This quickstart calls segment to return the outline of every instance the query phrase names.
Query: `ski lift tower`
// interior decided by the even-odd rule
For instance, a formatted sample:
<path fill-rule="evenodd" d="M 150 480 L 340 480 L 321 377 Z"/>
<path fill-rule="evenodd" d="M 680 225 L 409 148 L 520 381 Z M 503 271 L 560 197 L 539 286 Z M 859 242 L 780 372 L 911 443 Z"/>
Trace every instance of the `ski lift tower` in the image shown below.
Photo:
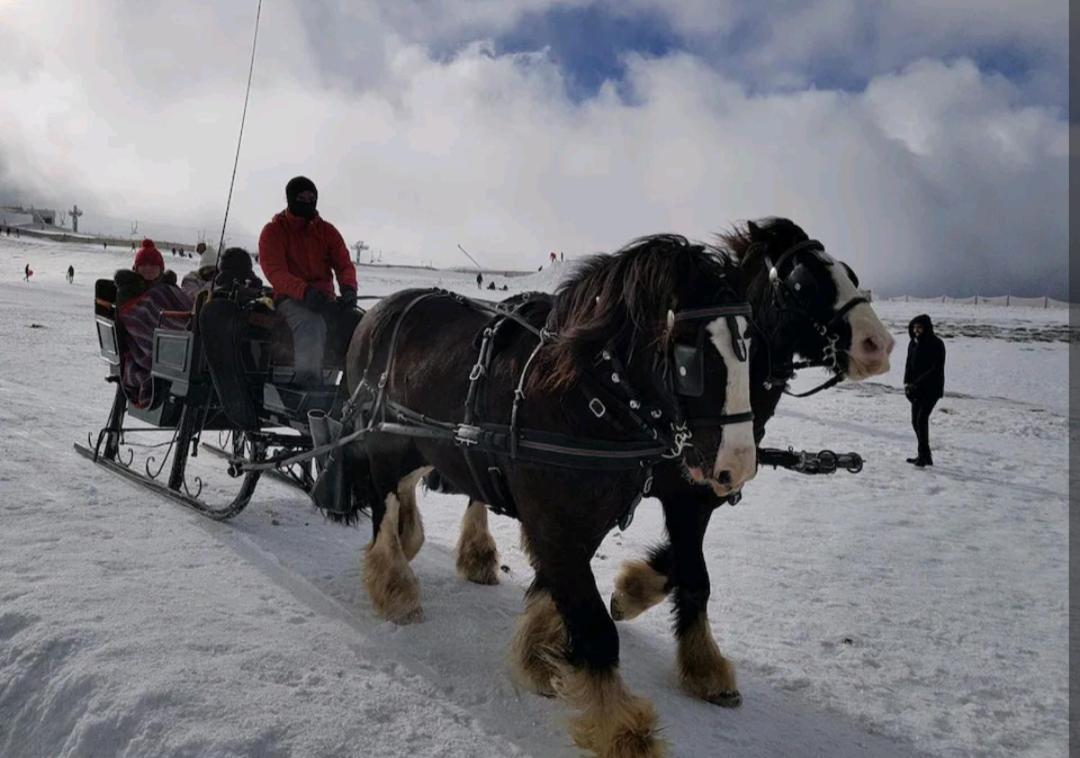
<path fill-rule="evenodd" d="M 70 211 L 71 218 L 72 222 L 72 229 L 74 233 L 78 233 L 78 219 L 83 215 L 83 211 L 78 208 L 76 203 Z"/>
<path fill-rule="evenodd" d="M 361 263 L 361 256 L 363 252 L 369 250 L 370 246 L 363 241 L 357 241 L 354 245 L 356 255 L 356 259 L 355 261 L 357 264 Z"/>

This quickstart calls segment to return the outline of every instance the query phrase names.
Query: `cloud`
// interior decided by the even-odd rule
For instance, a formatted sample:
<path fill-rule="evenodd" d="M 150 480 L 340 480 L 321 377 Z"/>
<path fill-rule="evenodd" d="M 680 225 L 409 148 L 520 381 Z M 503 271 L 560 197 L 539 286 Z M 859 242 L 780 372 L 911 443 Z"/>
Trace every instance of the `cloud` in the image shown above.
<path fill-rule="evenodd" d="M 761 87 L 692 49 L 658 58 L 625 54 L 625 80 L 605 83 L 592 98 L 568 99 L 565 70 L 545 51 L 497 55 L 497 45 L 474 34 L 509 29 L 524 15 L 552 5 L 537 3 L 387 4 L 354 10 L 340 4 L 269 3 L 264 7 L 256 73 L 230 222 L 233 241 L 251 245 L 263 222 L 283 206 L 284 181 L 303 172 L 319 184 L 321 211 L 351 240 L 364 239 L 388 259 L 462 264 L 457 242 L 491 266 L 532 268 L 553 248 L 571 255 L 616 247 L 639 234 L 671 230 L 702 238 L 740 218 L 789 215 L 858 270 L 862 279 L 879 292 L 1064 292 L 1066 237 L 1066 124 L 1056 105 L 1034 103 L 1024 87 L 966 57 L 912 59 L 877 72 L 858 88 Z M 72 5 L 68 23 L 56 23 L 56 12 L 25 4 L 6 7 L 0 47 L 16 39 L 18 55 L 0 62 L 1 184 L 34 193 L 37 204 L 80 202 L 89 228 L 94 214 L 162 221 L 198 229 L 218 228 L 230 174 L 247 65 L 253 7 L 203 2 L 175 8 L 102 2 Z M 673 26 L 689 28 L 715 8 L 714 36 L 741 23 L 734 5 L 682 4 L 671 14 Z M 845 35 L 806 22 L 805 46 L 772 67 L 778 73 L 814 57 L 822 45 L 843 45 Z M 1042 39 L 1045 24 L 1030 22 L 1014 31 L 1018 39 Z M 845 5 L 828 4 L 841 20 Z"/>

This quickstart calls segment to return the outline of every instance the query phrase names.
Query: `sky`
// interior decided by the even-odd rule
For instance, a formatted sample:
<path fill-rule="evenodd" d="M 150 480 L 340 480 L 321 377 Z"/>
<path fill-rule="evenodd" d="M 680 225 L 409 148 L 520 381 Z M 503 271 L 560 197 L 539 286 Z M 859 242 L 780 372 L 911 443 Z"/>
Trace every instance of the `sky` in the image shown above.
<path fill-rule="evenodd" d="M 319 188 L 319 210 L 352 243 L 363 240 L 387 262 L 468 265 L 459 244 L 487 267 L 533 270 L 555 249 L 570 258 L 617 248 L 643 233 L 677 232 L 702 241 L 742 220 L 786 215 L 855 268 L 864 284 L 880 294 L 1013 294 L 1065 296 L 1067 252 L 1067 5 L 1064 0 L 748 1 L 717 0 L 401 0 L 264 0 L 251 97 L 227 231 L 229 242 L 254 247 L 261 226 L 284 207 L 284 184 L 297 173 L 311 177 Z M 126 0 L 0 0 L 0 201 L 84 209 L 82 229 L 166 229 L 216 239 L 220 232 L 240 121 L 257 0 L 173 3 Z"/>

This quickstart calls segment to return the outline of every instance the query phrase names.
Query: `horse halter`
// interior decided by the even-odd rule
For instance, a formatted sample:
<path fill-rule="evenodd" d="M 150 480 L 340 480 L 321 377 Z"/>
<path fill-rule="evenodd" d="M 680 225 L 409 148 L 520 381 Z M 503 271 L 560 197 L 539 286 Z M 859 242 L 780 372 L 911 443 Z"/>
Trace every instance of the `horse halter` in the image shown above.
<path fill-rule="evenodd" d="M 773 262 L 766 253 L 764 257 L 767 266 L 771 292 L 779 313 L 792 312 L 807 317 L 815 330 L 825 341 L 821 360 L 808 360 L 791 363 L 792 375 L 796 369 L 818 367 L 824 367 L 833 372 L 833 376 L 822 384 L 804 393 L 791 393 L 786 388 L 787 377 L 779 380 L 784 383 L 784 392 L 795 397 L 806 397 L 836 385 L 844 379 L 839 369 L 836 346 L 840 338 L 836 328 L 852 309 L 858 305 L 871 302 L 864 296 L 856 296 L 834 311 L 826 322 L 822 323 L 806 305 L 803 296 L 804 290 L 814 291 L 817 286 L 813 275 L 804 263 L 796 262 L 789 273 L 782 279 L 779 274 L 780 267 L 789 259 L 801 253 L 808 252 L 826 267 L 839 263 L 824 256 L 825 248 L 821 241 L 809 239 L 794 244 L 788 248 Z M 845 264 L 839 262 L 854 281 L 854 272 Z M 771 375 L 766 384 L 768 389 L 777 381 Z"/>

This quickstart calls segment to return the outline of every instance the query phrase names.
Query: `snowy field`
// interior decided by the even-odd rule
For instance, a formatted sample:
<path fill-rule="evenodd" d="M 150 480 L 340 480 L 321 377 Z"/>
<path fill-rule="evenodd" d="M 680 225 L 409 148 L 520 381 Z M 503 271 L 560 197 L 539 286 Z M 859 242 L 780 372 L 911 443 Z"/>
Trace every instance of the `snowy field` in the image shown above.
<path fill-rule="evenodd" d="M 464 504 L 460 498 L 427 494 L 420 499 L 429 539 L 413 565 L 420 580 L 426 620 L 400 629 L 375 618 L 360 583 L 360 557 L 369 529 L 328 524 L 294 491 L 269 480 L 261 483 L 253 504 L 231 524 L 216 524 L 118 480 L 75 455 L 71 446 L 104 422 L 112 394 L 97 354 L 92 318 L 92 280 L 129 264 L 129 252 L 0 236 L 0 756 L 572 756 L 562 705 L 513 690 L 506 672 L 506 647 L 529 575 L 512 520 L 491 517 L 504 568 L 498 588 L 472 586 L 455 576 L 452 550 Z M 864 473 L 811 479 L 765 469 L 747 488 L 742 504 L 717 513 L 705 545 L 713 582 L 710 616 L 721 647 L 737 664 L 744 705 L 728 711 L 686 697 L 676 688 L 669 616 L 661 606 L 621 627 L 623 672 L 635 691 L 654 700 L 673 756 L 1063 756 L 1067 743 L 1067 312 L 884 302 L 876 306 L 899 340 L 892 373 L 877 380 L 783 403 L 765 441 L 772 446 L 860 451 L 868 461 Z M 916 451 L 901 383 L 907 320 L 924 309 L 938 321 L 949 352 L 946 396 L 932 420 L 935 468 L 917 471 L 902 460 Z M 663 533 L 658 505 L 646 500 L 626 533 L 612 532 L 593 561 L 600 588 L 608 596 L 621 560 L 638 556 Z M 469 274 L 363 269 L 361 293 L 381 294 L 407 286 L 436 284 L 476 294 Z M 201 456 L 190 465 L 211 488 L 229 484 L 220 461 Z M 512 290 L 551 286 L 548 273 L 509 282 Z M 27 259 L 37 274 L 29 285 L 20 280 Z M 62 279 L 69 262 L 77 268 L 74 286 Z"/>

